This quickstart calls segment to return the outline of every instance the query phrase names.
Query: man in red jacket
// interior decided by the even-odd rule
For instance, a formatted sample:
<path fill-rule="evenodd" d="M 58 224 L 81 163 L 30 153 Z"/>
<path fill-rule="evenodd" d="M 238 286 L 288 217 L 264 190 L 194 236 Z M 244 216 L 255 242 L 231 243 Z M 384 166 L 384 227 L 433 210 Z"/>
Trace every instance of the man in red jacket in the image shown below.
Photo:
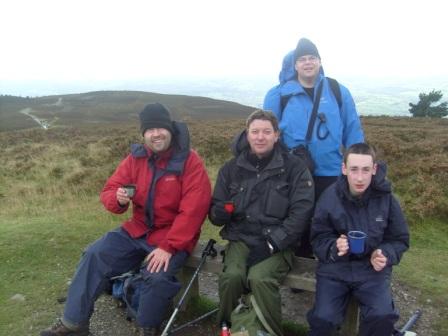
<path fill-rule="evenodd" d="M 211 197 L 211 185 L 204 165 L 199 155 L 189 147 L 189 134 L 185 123 L 171 121 L 169 112 L 162 104 L 148 104 L 140 114 L 141 130 L 145 143 L 131 146 L 131 153 L 119 165 L 114 173 L 107 181 L 100 196 L 105 208 L 113 213 L 122 214 L 132 205 L 132 217 L 124 222 L 121 227 L 107 233 L 89 247 L 81 259 L 69 289 L 63 316 L 57 324 L 42 332 L 40 336 L 89 335 L 89 320 L 92 314 L 95 300 L 104 290 L 110 278 L 139 267 L 143 260 L 147 261 L 140 271 L 144 280 L 136 321 L 142 328 L 143 336 L 156 335 L 171 300 L 178 292 L 181 287 L 175 276 L 183 265 L 199 238 L 201 226 L 207 214 Z M 135 194 L 131 195 L 123 186 L 130 184 L 135 185 Z"/>

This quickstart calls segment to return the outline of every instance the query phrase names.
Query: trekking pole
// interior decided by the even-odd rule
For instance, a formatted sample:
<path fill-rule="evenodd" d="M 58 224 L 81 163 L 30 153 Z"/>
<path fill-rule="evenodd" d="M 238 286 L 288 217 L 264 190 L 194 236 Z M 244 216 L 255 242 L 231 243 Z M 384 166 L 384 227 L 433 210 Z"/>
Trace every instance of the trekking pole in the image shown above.
<path fill-rule="evenodd" d="M 200 262 L 193 275 L 189 283 L 177 304 L 168 322 L 161 335 L 162 336 L 167 336 L 172 323 L 173 323 L 176 316 L 179 310 L 182 305 L 187 294 L 192 285 L 193 285 L 194 281 L 198 275 L 201 268 L 205 262 L 208 255 L 216 256 L 217 253 L 213 246 L 217 242 L 213 239 L 210 239 L 207 244 L 202 253 L 202 256 Z"/>
<path fill-rule="evenodd" d="M 400 330 L 396 331 L 394 335 L 397 336 L 404 336 L 409 329 L 415 324 L 422 314 L 422 311 L 419 309 L 417 309 L 414 313 Z"/>
<path fill-rule="evenodd" d="M 184 324 L 168 332 L 168 335 L 171 335 L 176 333 L 181 330 L 202 320 L 212 315 L 217 312 L 218 312 L 219 308 L 216 308 L 200 316 L 195 319 Z"/>

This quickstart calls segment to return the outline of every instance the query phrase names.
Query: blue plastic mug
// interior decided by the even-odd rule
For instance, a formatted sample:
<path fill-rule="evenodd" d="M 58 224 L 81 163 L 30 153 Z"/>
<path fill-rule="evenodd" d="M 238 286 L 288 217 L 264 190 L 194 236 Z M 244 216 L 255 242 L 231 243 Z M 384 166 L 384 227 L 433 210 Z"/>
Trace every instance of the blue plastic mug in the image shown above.
<path fill-rule="evenodd" d="M 367 234 L 361 231 L 349 231 L 348 233 L 348 237 L 350 253 L 356 254 L 360 254 L 364 252 L 365 246 L 365 242 L 367 235 Z"/>

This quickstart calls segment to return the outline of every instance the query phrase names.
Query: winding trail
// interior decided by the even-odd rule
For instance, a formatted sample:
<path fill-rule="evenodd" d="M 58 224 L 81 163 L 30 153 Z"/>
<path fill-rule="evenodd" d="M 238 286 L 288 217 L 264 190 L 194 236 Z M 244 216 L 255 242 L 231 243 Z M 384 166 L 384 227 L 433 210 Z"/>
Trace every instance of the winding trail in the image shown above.
<path fill-rule="evenodd" d="M 41 119 L 31 114 L 32 111 L 33 113 L 33 109 L 31 108 L 26 108 L 19 111 L 19 113 L 21 113 L 30 117 L 40 126 L 44 129 L 48 129 L 50 126 L 49 122 L 47 120 L 43 119 Z"/>

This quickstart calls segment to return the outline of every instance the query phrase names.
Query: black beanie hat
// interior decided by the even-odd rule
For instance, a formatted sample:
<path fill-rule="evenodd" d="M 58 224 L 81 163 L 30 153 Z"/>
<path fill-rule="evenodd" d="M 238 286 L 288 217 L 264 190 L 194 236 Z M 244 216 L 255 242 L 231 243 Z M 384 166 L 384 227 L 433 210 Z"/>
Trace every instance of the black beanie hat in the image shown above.
<path fill-rule="evenodd" d="M 295 58 L 297 61 L 297 58 L 307 55 L 312 55 L 318 57 L 320 60 L 320 56 L 319 53 L 315 44 L 308 39 L 306 38 L 301 38 L 298 42 L 297 46 L 295 50 Z"/>
<path fill-rule="evenodd" d="M 153 103 L 146 105 L 144 109 L 139 114 L 141 126 L 141 131 L 143 135 L 147 129 L 154 128 L 163 128 L 169 130 L 173 135 L 173 124 L 169 112 L 165 106 L 159 103 Z"/>

